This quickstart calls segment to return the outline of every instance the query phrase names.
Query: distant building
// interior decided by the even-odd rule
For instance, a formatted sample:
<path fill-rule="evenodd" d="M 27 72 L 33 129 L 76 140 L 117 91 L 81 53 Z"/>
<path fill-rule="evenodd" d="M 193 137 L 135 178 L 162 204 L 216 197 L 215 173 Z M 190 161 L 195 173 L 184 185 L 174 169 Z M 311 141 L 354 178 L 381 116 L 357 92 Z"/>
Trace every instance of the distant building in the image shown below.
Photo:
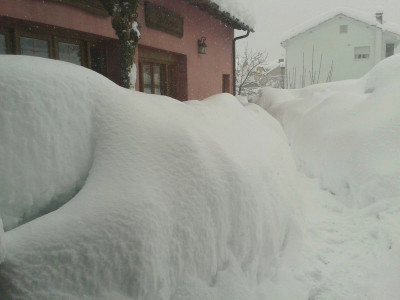
<path fill-rule="evenodd" d="M 279 59 L 271 61 L 265 64 L 260 65 L 256 67 L 255 71 L 251 73 L 249 77 L 243 85 L 242 84 L 241 95 L 246 96 L 253 96 L 257 94 L 259 89 L 266 87 L 280 88 L 284 88 L 285 72 L 285 66 L 284 59 Z"/>
<path fill-rule="evenodd" d="M 217 93 L 226 92 L 233 92 L 233 69 L 234 65 L 233 48 L 234 29 L 253 31 L 250 26 L 222 9 L 214 1 L 174 0 L 141 0 L 138 9 L 138 21 L 141 26 L 141 37 L 136 54 L 136 64 L 138 71 L 137 89 L 143 92 L 166 95 L 182 100 L 191 99 L 201 99 Z M 0 0 L 0 54 L 21 54 L 63 60 L 87 67 L 100 73 L 117 83 L 120 83 L 119 61 L 119 42 L 112 27 L 110 18 L 99 0 Z"/>
<path fill-rule="evenodd" d="M 384 58 L 400 52 L 400 25 L 383 21 L 383 12 L 379 12 L 374 16 L 366 13 L 345 9 L 340 9 L 328 13 L 297 27 L 286 35 L 281 44 L 286 49 L 286 81 L 285 86 L 291 88 L 297 88 L 316 83 L 359 78 L 365 74 L 376 64 Z"/>
<path fill-rule="evenodd" d="M 276 88 L 284 88 L 285 66 L 284 59 L 277 59 L 262 65 L 258 67 L 255 76 L 260 83 L 260 85 L 264 87 L 266 86 Z"/>

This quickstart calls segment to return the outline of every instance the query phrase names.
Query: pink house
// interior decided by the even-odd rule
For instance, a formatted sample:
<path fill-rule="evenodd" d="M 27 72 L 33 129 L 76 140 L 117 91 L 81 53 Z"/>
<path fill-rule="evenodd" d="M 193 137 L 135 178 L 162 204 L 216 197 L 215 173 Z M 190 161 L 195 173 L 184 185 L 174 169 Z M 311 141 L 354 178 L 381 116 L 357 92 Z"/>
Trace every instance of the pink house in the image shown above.
<path fill-rule="evenodd" d="M 252 31 L 250 27 L 228 13 L 221 11 L 216 4 L 208 0 L 195 1 L 191 0 L 145 0 L 140 2 L 138 13 L 138 21 L 141 26 L 141 37 L 136 54 L 136 65 L 138 69 L 138 77 L 136 89 L 144 92 L 167 95 L 181 100 L 194 99 L 201 99 L 217 93 L 226 92 L 233 92 L 233 49 L 234 29 Z M 38 56 L 63 60 L 90 68 L 119 83 L 119 43 L 112 27 L 110 18 L 98 0 L 0 0 L 0 54 L 18 54 Z M 207 45 L 205 55 L 204 50 L 203 44 Z"/>

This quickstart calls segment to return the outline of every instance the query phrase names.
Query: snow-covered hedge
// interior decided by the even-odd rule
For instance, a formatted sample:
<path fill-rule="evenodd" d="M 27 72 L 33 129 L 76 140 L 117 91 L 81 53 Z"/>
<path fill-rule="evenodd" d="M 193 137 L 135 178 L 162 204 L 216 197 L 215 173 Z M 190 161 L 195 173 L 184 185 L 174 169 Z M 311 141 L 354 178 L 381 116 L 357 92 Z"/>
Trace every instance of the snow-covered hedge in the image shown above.
<path fill-rule="evenodd" d="M 299 193 L 296 184 L 296 167 L 284 134 L 277 121 L 256 105 L 243 106 L 232 96 L 224 94 L 202 101 L 180 102 L 171 98 L 144 94 L 120 88 L 102 76 L 87 69 L 63 62 L 23 56 L 0 56 L 0 209 L 6 230 L 20 225 L 0 236 L 0 260 L 6 254 L 0 269 L 0 299 L 258 299 L 260 283 L 273 276 L 280 258 L 297 239 L 300 231 L 296 209 Z M 64 203 L 58 210 L 42 215 Z"/>
<path fill-rule="evenodd" d="M 400 86 L 399 82 L 400 66 L 400 54 L 383 60 L 361 79 L 316 85 L 296 90 L 263 89 L 253 101 L 263 107 L 280 121 L 291 143 L 291 147 L 301 169 L 310 175 L 320 179 L 322 187 L 341 197 L 351 206 L 362 207 L 375 203 L 377 199 L 400 197 Z"/>

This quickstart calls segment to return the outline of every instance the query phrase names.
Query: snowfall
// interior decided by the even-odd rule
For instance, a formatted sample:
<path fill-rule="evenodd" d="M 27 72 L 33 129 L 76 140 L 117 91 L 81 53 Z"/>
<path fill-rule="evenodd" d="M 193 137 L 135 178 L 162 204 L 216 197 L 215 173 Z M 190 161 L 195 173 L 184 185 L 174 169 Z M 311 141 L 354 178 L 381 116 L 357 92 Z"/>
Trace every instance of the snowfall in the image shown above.
<path fill-rule="evenodd" d="M 248 103 L 227 94 L 216 95 L 205 100 L 180 102 L 164 96 L 148 95 L 122 88 L 93 71 L 63 62 L 30 57 L 2 55 L 0 59 L 0 212 L 2 223 L 0 237 L 0 299 L 80 299 L 141 299 L 308 300 L 326 299 L 351 300 L 395 300 L 400 295 L 400 54 L 384 60 L 361 79 L 317 85 L 297 90 L 264 89 Z"/>

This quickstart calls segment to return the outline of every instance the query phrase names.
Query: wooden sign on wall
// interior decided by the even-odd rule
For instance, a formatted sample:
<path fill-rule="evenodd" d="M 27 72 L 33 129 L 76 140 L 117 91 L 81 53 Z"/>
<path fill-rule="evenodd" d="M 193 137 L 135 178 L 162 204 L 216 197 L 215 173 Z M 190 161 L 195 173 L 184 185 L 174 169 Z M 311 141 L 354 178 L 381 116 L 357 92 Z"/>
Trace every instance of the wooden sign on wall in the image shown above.
<path fill-rule="evenodd" d="M 104 8 L 100 1 L 96 0 L 49 0 L 49 1 L 62 3 L 73 6 L 99 16 L 108 17 L 109 15 L 105 9 Z"/>
<path fill-rule="evenodd" d="M 167 33 L 181 38 L 183 35 L 183 17 L 182 17 L 174 12 L 163 7 L 155 5 L 149 2 L 145 2 L 145 22 L 147 27 L 165 32 Z"/>

